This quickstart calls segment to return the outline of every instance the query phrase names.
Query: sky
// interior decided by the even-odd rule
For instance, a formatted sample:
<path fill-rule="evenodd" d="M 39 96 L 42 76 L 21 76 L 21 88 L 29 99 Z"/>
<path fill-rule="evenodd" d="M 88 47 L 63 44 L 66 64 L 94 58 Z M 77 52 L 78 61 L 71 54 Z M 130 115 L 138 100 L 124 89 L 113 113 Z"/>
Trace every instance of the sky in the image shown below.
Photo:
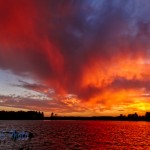
<path fill-rule="evenodd" d="M 42 111 L 48 116 L 53 112 L 59 115 L 72 116 L 90 116 L 127 114 L 136 112 L 144 115 L 146 111 L 150 111 L 150 19 L 150 0 L 112 0 L 44 0 L 0 0 L 0 110 L 31 110 Z"/>

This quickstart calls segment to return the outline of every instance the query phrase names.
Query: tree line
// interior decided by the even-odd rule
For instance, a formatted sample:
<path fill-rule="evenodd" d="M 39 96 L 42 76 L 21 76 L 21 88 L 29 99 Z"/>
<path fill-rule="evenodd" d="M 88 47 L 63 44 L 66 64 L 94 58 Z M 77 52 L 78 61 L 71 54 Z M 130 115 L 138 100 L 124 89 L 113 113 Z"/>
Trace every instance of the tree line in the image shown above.
<path fill-rule="evenodd" d="M 12 111 L 0 111 L 0 120 L 40 120 L 44 119 L 44 113 L 39 111 L 40 112 L 36 111 L 26 111 L 28 112 L 22 111 L 16 111 L 18 112 Z"/>

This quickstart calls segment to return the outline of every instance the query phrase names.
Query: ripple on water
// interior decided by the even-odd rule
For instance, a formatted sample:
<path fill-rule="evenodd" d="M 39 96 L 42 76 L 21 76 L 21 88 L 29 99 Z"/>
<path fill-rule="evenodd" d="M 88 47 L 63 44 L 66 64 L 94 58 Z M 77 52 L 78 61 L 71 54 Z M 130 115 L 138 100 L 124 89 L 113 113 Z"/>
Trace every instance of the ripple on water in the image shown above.
<path fill-rule="evenodd" d="M 50 150 L 61 150 L 59 149 L 66 150 L 74 149 L 82 150 L 86 149 L 87 150 L 103 150 L 108 149 L 112 150 L 131 149 L 135 149 L 139 150 L 141 149 L 145 150 L 146 149 L 150 149 L 150 122 L 137 122 L 105 121 L 0 121 L 0 130 L 7 128 L 7 130 L 12 129 L 28 131 L 33 133 L 34 137 L 27 141 L 13 141 L 9 140 L 5 141 L 0 141 L 0 150 L 6 150 L 4 149 L 11 150 L 9 149 L 17 150 L 22 147 L 26 149 L 28 148 L 38 150 L 45 150 L 43 149 Z"/>

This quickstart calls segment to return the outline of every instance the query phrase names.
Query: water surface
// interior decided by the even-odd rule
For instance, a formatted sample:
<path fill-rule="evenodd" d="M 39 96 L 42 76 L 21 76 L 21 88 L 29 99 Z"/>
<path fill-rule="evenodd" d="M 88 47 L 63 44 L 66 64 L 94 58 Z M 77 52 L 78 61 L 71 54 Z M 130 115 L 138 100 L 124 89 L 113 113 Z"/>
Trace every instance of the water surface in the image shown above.
<path fill-rule="evenodd" d="M 0 150 L 17 150 L 21 148 L 35 150 L 112 150 L 125 150 L 129 149 L 136 150 L 150 150 L 150 124 L 149 122 L 115 121 L 57 121 L 6 121 L 0 120 L 0 130 L 6 129 L 7 130 L 15 129 L 20 131 L 22 130 L 31 132 L 35 135 L 33 138 L 27 141 L 11 141 L 13 140 L 0 141 Z"/>

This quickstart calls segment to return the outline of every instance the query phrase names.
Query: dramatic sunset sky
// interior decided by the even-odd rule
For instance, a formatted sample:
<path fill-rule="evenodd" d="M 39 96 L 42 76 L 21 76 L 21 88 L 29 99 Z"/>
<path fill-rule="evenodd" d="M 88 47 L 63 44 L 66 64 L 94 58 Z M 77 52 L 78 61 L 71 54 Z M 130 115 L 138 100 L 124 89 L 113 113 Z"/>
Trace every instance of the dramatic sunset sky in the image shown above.
<path fill-rule="evenodd" d="M 150 111 L 150 0 L 0 0 L 0 110 L 33 110 L 42 111 L 47 115 L 53 112 L 63 115 L 76 115 L 85 116 L 108 115 L 115 115 L 132 113 L 136 112 L 143 115 L 146 111 Z"/>

